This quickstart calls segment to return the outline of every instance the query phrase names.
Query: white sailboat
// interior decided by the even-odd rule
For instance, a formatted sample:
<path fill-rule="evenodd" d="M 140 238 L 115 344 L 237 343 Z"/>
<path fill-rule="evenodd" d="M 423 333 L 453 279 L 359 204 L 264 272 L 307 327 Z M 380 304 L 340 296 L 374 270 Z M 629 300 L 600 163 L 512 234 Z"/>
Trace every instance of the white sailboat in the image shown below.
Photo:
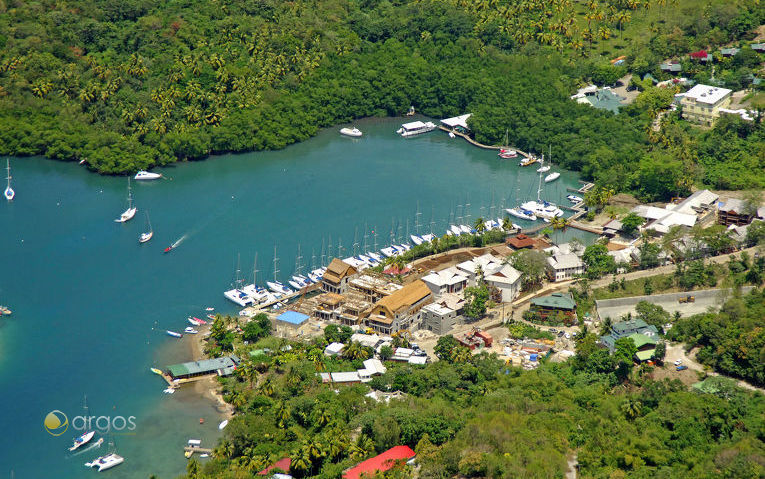
<path fill-rule="evenodd" d="M 563 216 L 564 212 L 554 204 L 546 201 L 541 200 L 542 180 L 542 173 L 539 174 L 539 182 L 536 201 L 528 201 L 522 204 L 520 208 L 531 212 L 538 217 L 540 217 L 546 221 L 555 217 Z"/>
<path fill-rule="evenodd" d="M 139 238 L 139 242 L 141 243 L 145 243 L 149 241 L 152 237 L 153 235 L 153 230 L 151 225 L 149 216 L 148 211 L 146 213 L 147 223 L 149 230 L 149 231 L 141 234 Z"/>
<path fill-rule="evenodd" d="M 108 447 L 110 452 L 106 455 L 97 458 L 92 461 L 84 464 L 86 467 L 95 468 L 100 472 L 116 466 L 124 462 L 124 458 L 116 454 L 113 437 L 111 436 L 111 432 L 109 432 L 109 445 Z"/>
<path fill-rule="evenodd" d="M 95 431 L 86 431 L 81 435 L 74 439 L 73 445 L 69 449 L 70 452 L 74 451 L 91 441 L 95 434 Z M 86 401 L 86 396 L 84 399 L 84 403 L 85 417 L 89 417 L 87 404 Z"/>
<path fill-rule="evenodd" d="M 128 176 L 128 209 L 123 212 L 119 218 L 114 220 L 115 222 L 124 223 L 132 219 L 135 215 L 137 211 L 137 208 L 133 206 L 132 190 L 130 183 L 130 179 Z"/>
<path fill-rule="evenodd" d="M 548 183 L 554 181 L 560 177 L 560 173 L 558 172 L 553 172 L 549 174 L 544 178 L 545 183 Z M 550 160 L 550 164 L 548 170 L 544 170 L 548 172 L 552 165 L 552 163 L 551 159 Z M 550 158 L 551 158 L 551 148 L 550 150 Z M 539 171 L 542 169 L 538 170 Z"/>
<path fill-rule="evenodd" d="M 7 186 L 4 192 L 4 195 L 7 200 L 10 201 L 15 197 L 15 192 L 12 188 L 10 182 L 11 178 L 9 159 L 7 159 Z"/>

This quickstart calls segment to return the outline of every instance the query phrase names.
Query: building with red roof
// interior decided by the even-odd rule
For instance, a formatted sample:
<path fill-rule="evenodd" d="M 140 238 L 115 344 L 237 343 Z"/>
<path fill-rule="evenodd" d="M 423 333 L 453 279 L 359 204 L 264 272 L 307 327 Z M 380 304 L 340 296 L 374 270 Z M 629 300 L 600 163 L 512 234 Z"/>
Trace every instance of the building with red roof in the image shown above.
<path fill-rule="evenodd" d="M 535 241 L 531 238 L 524 234 L 520 234 L 516 236 L 507 239 L 506 243 L 515 249 L 531 248 L 535 245 Z"/>
<path fill-rule="evenodd" d="M 289 457 L 285 457 L 265 469 L 258 472 L 257 475 L 265 476 L 270 474 L 273 470 L 278 469 L 285 472 L 289 472 L 291 464 L 291 460 Z"/>
<path fill-rule="evenodd" d="M 710 56 L 706 50 L 700 50 L 700 51 L 689 53 L 689 57 L 695 60 L 703 61 L 707 61 L 711 60 L 712 57 Z"/>
<path fill-rule="evenodd" d="M 396 446 L 379 455 L 364 461 L 354 467 L 347 470 L 343 473 L 343 479 L 360 479 L 364 473 L 372 475 L 379 471 L 386 471 L 395 466 L 396 462 L 401 461 L 407 461 L 413 458 L 416 454 L 409 446 Z"/>

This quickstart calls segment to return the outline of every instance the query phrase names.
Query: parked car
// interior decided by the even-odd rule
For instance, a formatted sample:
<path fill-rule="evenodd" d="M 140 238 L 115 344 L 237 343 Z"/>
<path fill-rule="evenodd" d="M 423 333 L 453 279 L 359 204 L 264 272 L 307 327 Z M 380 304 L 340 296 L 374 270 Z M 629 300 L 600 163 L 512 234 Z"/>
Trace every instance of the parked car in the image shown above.
<path fill-rule="evenodd" d="M 679 371 L 687 370 L 688 368 L 688 366 L 684 365 L 680 365 L 676 367 L 676 370 Z"/>
<path fill-rule="evenodd" d="M 682 359 L 677 359 L 674 363 L 675 366 L 679 366 L 682 362 Z"/>
<path fill-rule="evenodd" d="M 565 337 L 566 339 L 570 339 L 571 337 L 570 333 L 565 333 Z"/>
<path fill-rule="evenodd" d="M 563 331 L 559 331 L 561 332 L 558 332 L 557 336 L 559 337 L 563 337 L 565 334 L 565 332 Z"/>
<path fill-rule="evenodd" d="M 554 333 L 558 332 L 556 328 L 550 328 L 549 331 L 550 333 Z"/>

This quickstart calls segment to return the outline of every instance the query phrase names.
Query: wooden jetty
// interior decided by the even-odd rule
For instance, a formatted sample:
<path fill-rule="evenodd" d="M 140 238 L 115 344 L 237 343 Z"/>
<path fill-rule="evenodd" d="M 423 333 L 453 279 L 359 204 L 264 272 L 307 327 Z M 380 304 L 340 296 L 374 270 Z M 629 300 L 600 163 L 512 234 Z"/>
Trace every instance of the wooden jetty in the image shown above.
<path fill-rule="evenodd" d="M 515 150 L 518 154 L 527 158 L 531 156 L 529 154 L 518 149 L 508 146 L 503 146 L 487 145 L 480 143 L 473 139 L 469 135 L 444 127 L 443 125 L 439 125 L 439 129 L 443 131 L 448 133 L 452 133 L 457 136 L 461 137 L 473 145 L 485 149 L 498 150 L 502 148 L 507 148 Z"/>
<path fill-rule="evenodd" d="M 206 454 L 210 454 L 214 451 L 213 450 L 209 448 L 204 448 L 197 446 L 190 446 L 188 445 L 183 448 L 186 453 L 190 452 L 192 456 L 195 453 Z"/>

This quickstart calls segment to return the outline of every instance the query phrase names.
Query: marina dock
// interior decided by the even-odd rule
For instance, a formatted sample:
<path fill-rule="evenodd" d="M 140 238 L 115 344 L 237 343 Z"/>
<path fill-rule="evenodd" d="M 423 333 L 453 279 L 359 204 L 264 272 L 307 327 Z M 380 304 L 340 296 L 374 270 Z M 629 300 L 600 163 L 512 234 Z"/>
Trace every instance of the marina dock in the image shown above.
<path fill-rule="evenodd" d="M 485 145 L 476 141 L 469 136 L 465 134 L 458 131 L 453 130 L 443 126 L 444 125 L 439 125 L 439 129 L 448 133 L 452 133 L 456 136 L 460 136 L 471 144 L 480 148 L 486 149 L 497 150 L 504 148 L 513 149 L 520 155 L 527 158 L 531 155 L 518 149 L 513 147 L 507 146 L 501 146 Z"/>

